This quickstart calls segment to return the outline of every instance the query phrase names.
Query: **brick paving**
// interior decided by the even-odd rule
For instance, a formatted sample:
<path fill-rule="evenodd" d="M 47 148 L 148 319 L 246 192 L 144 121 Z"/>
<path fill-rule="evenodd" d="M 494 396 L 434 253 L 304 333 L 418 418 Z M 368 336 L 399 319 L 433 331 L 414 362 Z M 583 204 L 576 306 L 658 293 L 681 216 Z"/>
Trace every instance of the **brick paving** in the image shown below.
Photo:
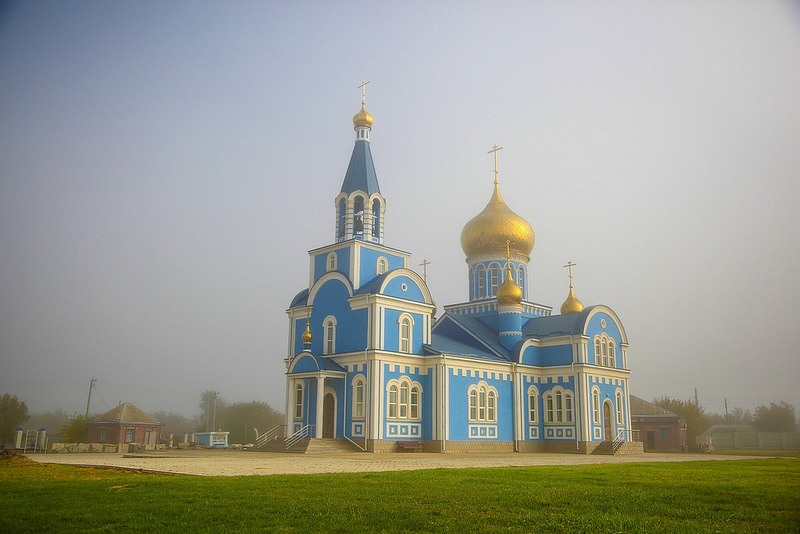
<path fill-rule="evenodd" d="M 678 454 L 650 453 L 634 456 L 618 456 L 536 453 L 458 454 L 424 453 L 374 453 L 318 454 L 295 454 L 224 450 L 169 451 L 148 453 L 126 454 L 115 453 L 39 454 L 28 456 L 37 462 L 89 466 L 115 467 L 145 471 L 207 476 L 229 476 L 391 471 L 430 469 L 564 465 L 580 465 L 614 463 L 663 462 L 751 459 L 747 456 L 721 456 L 701 454 Z"/>

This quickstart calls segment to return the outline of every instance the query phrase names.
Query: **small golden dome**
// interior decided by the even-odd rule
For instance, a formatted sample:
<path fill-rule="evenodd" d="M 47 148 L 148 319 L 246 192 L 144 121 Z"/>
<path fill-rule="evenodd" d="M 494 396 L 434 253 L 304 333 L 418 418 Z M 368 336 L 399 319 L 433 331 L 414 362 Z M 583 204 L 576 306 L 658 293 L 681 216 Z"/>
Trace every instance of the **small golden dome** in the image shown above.
<path fill-rule="evenodd" d="M 584 310 L 584 306 L 577 298 L 574 293 L 572 285 L 570 285 L 569 295 L 562 305 L 561 308 L 561 314 L 567 314 L 578 313 Z"/>
<path fill-rule="evenodd" d="M 519 305 L 522 302 L 523 296 L 522 288 L 516 284 L 511 273 L 510 267 L 507 267 L 507 271 L 505 279 L 503 283 L 497 290 L 496 296 L 499 306 Z"/>
<path fill-rule="evenodd" d="M 483 211 L 468 222 L 464 227 L 461 234 L 461 242 L 462 248 L 468 259 L 473 256 L 484 253 L 505 253 L 510 242 L 509 252 L 528 257 L 533 248 L 535 237 L 531 225 L 523 218 L 513 212 L 503 200 L 500 194 L 498 182 L 496 180 L 493 195 Z"/>
<path fill-rule="evenodd" d="M 312 342 L 313 336 L 310 331 L 310 326 L 308 322 L 306 324 L 306 329 L 304 333 L 302 335 L 302 339 L 304 343 L 305 344 L 309 344 Z"/>
<path fill-rule="evenodd" d="M 362 103 L 362 107 L 360 111 L 353 117 L 353 121 L 354 127 L 364 127 L 371 128 L 373 121 L 373 117 L 366 111 L 364 102 Z"/>

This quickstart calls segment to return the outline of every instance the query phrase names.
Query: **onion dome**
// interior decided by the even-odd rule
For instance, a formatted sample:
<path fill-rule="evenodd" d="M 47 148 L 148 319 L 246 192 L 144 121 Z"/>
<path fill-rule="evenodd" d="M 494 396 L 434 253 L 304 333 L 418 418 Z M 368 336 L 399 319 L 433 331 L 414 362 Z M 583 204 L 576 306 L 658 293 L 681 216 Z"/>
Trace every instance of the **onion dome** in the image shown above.
<path fill-rule="evenodd" d="M 360 111 L 353 117 L 353 121 L 354 127 L 364 127 L 371 128 L 373 121 L 373 117 L 366 111 L 365 107 L 365 103 L 362 102 L 362 107 Z"/>
<path fill-rule="evenodd" d="M 516 214 L 509 208 L 500 195 L 498 183 L 496 179 L 493 195 L 483 211 L 468 222 L 464 227 L 461 234 L 461 242 L 462 248 L 468 259 L 478 254 L 491 253 L 506 253 L 507 249 L 512 253 L 528 257 L 533 248 L 535 237 L 531 225 L 523 218 Z"/>
<path fill-rule="evenodd" d="M 578 313 L 584 310 L 584 305 L 578 300 L 574 293 L 572 284 L 570 284 L 569 294 L 567 298 L 564 302 L 561 307 L 561 314 L 567 314 Z"/>
<path fill-rule="evenodd" d="M 305 344 L 309 344 L 312 342 L 313 336 L 310 331 L 310 326 L 308 320 L 306 324 L 306 329 L 304 333 L 302 335 L 302 339 L 304 343 Z"/>
<path fill-rule="evenodd" d="M 510 264 L 507 268 L 506 276 L 504 281 L 497 290 L 496 295 L 499 306 L 520 305 L 523 298 L 523 292 L 521 287 L 516 284 L 511 273 Z"/>

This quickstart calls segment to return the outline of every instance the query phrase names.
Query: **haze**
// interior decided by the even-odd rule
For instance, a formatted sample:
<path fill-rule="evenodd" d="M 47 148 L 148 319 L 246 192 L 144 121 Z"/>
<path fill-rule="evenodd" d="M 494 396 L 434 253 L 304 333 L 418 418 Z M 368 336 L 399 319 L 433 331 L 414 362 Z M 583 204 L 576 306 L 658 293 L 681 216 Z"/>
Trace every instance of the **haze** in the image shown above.
<path fill-rule="evenodd" d="M 351 117 L 360 107 L 359 83 L 367 79 L 367 108 L 375 119 L 370 143 L 387 208 L 385 244 L 412 253 L 413 267 L 428 259 L 428 284 L 439 306 L 467 300 L 467 270 L 459 240 L 461 229 L 490 199 L 493 176 L 492 144 L 505 146 L 499 157 L 501 192 L 512 209 L 532 223 L 537 238 L 530 265 L 530 299 L 558 309 L 569 291 L 565 263 L 575 261 L 575 292 L 584 304 L 607 304 L 619 314 L 630 336 L 631 393 L 641 397 L 695 397 L 711 412 L 724 412 L 723 402 L 746 409 L 782 399 L 800 408 L 797 341 L 800 235 L 800 9 L 792 2 L 480 2 L 18 2 L 0 7 L 0 389 L 26 401 L 32 413 L 58 409 L 83 413 L 90 378 L 99 378 L 91 412 L 101 413 L 123 400 L 147 410 L 195 414 L 202 390 L 213 389 L 230 402 L 259 400 L 283 411 L 289 302 L 308 282 L 308 252 L 334 239 L 334 206 L 354 142 Z"/>

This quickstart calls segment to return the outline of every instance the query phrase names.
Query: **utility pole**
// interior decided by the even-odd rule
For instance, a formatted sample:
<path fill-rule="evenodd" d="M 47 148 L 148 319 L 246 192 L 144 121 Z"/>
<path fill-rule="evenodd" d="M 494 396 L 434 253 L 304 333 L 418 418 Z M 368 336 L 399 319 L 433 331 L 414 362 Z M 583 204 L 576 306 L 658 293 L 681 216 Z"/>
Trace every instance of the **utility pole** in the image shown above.
<path fill-rule="evenodd" d="M 90 382 L 89 390 L 88 395 L 86 411 L 85 415 L 85 419 L 89 420 L 88 419 L 91 397 L 92 390 L 97 381 L 97 379 L 96 378 L 92 378 Z"/>
<path fill-rule="evenodd" d="M 218 392 L 214 391 L 214 404 L 213 409 L 212 426 L 211 431 L 215 433 L 216 424 L 215 426 L 216 412 L 216 408 L 217 402 Z"/>

